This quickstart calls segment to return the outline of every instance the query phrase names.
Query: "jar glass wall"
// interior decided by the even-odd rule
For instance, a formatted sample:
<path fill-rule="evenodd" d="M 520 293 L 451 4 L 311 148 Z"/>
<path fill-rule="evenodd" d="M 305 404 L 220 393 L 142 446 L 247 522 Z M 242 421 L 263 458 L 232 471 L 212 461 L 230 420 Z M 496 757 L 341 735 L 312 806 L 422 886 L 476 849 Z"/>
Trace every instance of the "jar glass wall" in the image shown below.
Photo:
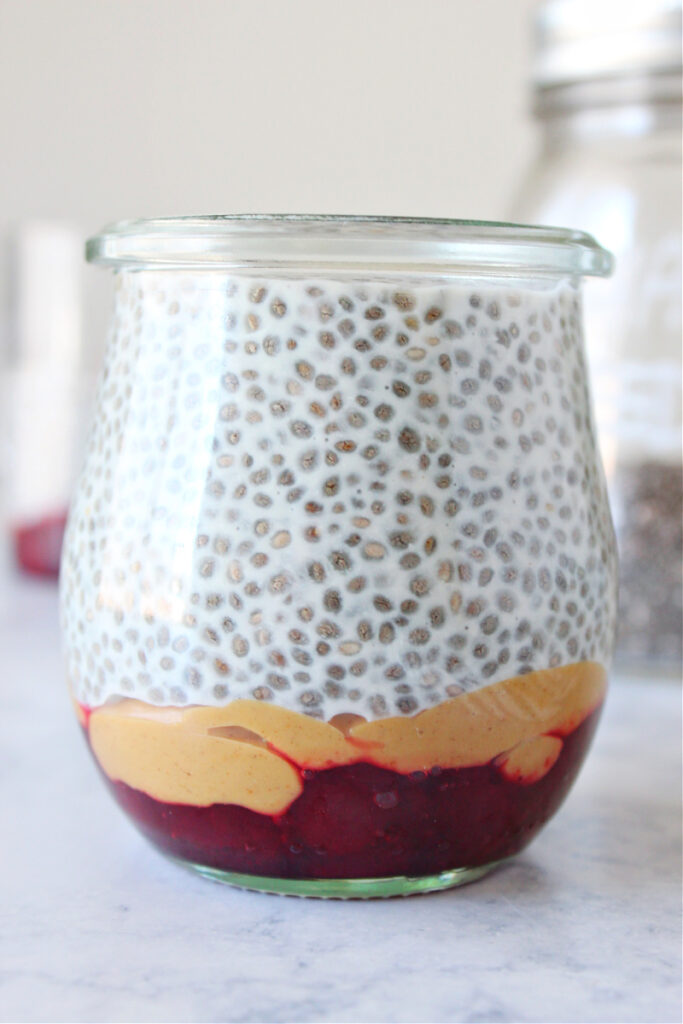
<path fill-rule="evenodd" d="M 266 890 L 326 895 L 377 895 L 443 887 L 472 878 L 525 847 L 560 804 L 584 759 L 603 702 L 615 620 L 615 557 L 611 523 L 593 427 L 582 340 L 580 276 L 608 272 L 608 254 L 577 233 L 464 223 L 301 218 L 211 219 L 122 225 L 91 243 L 91 257 L 118 269 L 115 311 L 86 462 L 70 515 L 62 571 L 62 602 L 69 684 L 91 750 L 117 800 L 148 837 L 168 854 L 212 876 Z"/>

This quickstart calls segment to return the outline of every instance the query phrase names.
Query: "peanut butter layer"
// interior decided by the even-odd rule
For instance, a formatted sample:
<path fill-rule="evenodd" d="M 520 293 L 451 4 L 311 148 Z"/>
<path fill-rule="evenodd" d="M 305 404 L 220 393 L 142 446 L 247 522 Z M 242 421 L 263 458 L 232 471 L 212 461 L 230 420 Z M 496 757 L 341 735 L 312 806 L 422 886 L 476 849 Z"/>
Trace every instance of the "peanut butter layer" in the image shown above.
<path fill-rule="evenodd" d="M 409 718 L 393 717 L 371 722 L 347 714 L 327 723 L 276 706 L 250 700 L 238 700 L 225 707 L 158 708 L 130 698 L 93 710 L 88 723 L 92 750 L 107 775 L 164 802 L 206 806 L 216 803 L 235 803 L 265 814 L 282 814 L 302 790 L 300 769 L 321 769 L 364 761 L 400 772 L 482 765 L 494 761 L 506 778 L 524 785 L 538 780 L 552 768 L 562 748 L 562 737 L 574 730 L 602 701 L 606 687 L 606 672 L 597 662 L 585 662 L 518 676 L 452 699 Z"/>
<path fill-rule="evenodd" d="M 154 709 L 140 702 L 127 700 L 94 712 L 90 720 L 90 740 L 97 760 L 109 778 L 122 781 L 164 802 L 206 806 L 216 803 L 236 803 L 267 814 L 276 814 L 298 796 L 302 788 L 300 774 L 286 760 L 263 745 L 209 734 L 209 722 L 204 729 L 186 718 L 187 713 L 174 708 Z M 210 725 L 221 725 L 217 720 Z"/>

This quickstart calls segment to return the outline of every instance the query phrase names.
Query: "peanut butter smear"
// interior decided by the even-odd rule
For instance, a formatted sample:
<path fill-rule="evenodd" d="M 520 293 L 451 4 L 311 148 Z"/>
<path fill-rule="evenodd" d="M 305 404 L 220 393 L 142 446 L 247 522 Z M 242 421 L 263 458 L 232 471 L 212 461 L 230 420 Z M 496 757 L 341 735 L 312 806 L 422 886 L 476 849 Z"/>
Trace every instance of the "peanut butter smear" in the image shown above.
<path fill-rule="evenodd" d="M 563 740 L 603 701 L 607 682 L 605 669 L 597 662 L 587 661 L 517 676 L 456 697 L 411 717 L 391 717 L 369 722 L 358 716 L 344 716 L 344 721 L 323 722 L 295 711 L 253 700 L 239 699 L 224 707 L 155 707 L 135 699 L 124 699 L 86 712 L 78 705 L 82 724 L 87 725 L 92 751 L 106 775 L 163 802 L 193 805 L 236 804 L 266 815 L 281 815 L 303 791 L 301 771 L 365 762 L 405 774 L 435 768 L 459 768 L 495 763 L 505 778 L 523 785 L 538 781 L 553 767 L 562 749 Z"/>

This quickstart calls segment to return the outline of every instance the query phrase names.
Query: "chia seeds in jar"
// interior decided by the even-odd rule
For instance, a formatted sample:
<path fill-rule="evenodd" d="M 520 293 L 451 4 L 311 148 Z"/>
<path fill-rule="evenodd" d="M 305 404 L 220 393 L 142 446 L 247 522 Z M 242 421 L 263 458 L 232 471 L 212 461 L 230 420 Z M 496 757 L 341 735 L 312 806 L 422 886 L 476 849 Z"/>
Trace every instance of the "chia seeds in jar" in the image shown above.
<path fill-rule="evenodd" d="M 560 804 L 583 760 L 602 707 L 615 627 L 615 547 L 590 406 L 582 333 L 580 278 L 609 272 L 610 256 L 581 233 L 466 222 L 357 218 L 188 218 L 118 225 L 89 243 L 89 258 L 117 270 L 115 311 L 85 466 L 69 518 L 62 573 L 62 607 L 69 685 L 89 746 L 114 796 L 146 836 L 168 854 L 212 878 L 270 891 L 355 896 L 425 891 L 471 880 L 524 847 Z"/>
<path fill-rule="evenodd" d="M 683 469 L 674 459 L 670 462 L 645 459 L 632 465 L 624 464 L 615 472 L 612 497 L 620 552 L 620 576 L 618 630 L 618 644 L 623 662 L 641 668 L 645 665 L 668 666 L 680 665 L 683 609 L 681 558 L 683 550 Z"/>
<path fill-rule="evenodd" d="M 617 18 L 612 0 L 544 0 L 536 9 L 532 104 L 541 130 L 541 145 L 511 207 L 512 217 L 537 223 L 561 223 L 593 231 L 615 254 L 615 276 L 605 285 L 592 281 L 585 290 L 585 318 L 589 335 L 588 353 L 600 443 L 614 515 L 620 562 L 619 626 L 615 658 L 621 672 L 673 675 L 679 682 L 683 652 L 683 541 L 681 339 L 681 0 L 637 0 L 621 6 Z"/>

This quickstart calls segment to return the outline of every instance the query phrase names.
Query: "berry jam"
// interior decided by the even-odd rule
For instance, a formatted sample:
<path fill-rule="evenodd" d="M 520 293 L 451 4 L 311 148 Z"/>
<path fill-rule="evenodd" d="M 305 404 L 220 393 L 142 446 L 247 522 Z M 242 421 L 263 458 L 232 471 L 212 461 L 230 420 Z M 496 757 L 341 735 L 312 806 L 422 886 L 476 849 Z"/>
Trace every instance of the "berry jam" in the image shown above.
<path fill-rule="evenodd" d="M 513 855 L 525 847 L 560 806 L 575 779 L 596 728 L 600 711 L 599 706 L 563 739 L 563 747 L 553 767 L 540 780 L 526 784 L 507 779 L 495 764 L 403 774 L 365 762 L 319 770 L 301 770 L 303 790 L 282 815 L 269 816 L 229 803 L 204 807 L 159 802 L 141 791 L 105 777 L 117 800 L 147 838 L 175 858 L 223 871 L 292 879 L 381 878 L 391 876 L 426 876 L 456 868 L 488 864 Z"/>

